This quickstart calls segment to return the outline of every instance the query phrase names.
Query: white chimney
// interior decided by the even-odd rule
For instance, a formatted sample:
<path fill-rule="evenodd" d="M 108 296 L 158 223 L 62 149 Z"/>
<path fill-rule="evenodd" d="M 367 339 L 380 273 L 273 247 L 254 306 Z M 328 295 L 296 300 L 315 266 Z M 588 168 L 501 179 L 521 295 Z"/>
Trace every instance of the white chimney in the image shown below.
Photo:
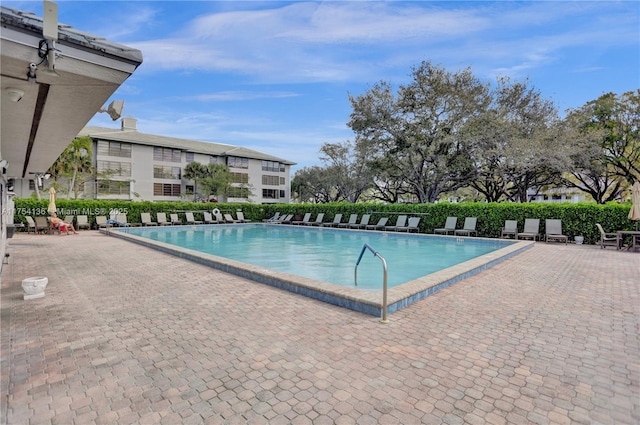
<path fill-rule="evenodd" d="M 123 131 L 128 130 L 132 130 L 137 131 L 137 119 L 129 116 L 127 117 L 122 118 L 121 123 L 121 130 Z"/>

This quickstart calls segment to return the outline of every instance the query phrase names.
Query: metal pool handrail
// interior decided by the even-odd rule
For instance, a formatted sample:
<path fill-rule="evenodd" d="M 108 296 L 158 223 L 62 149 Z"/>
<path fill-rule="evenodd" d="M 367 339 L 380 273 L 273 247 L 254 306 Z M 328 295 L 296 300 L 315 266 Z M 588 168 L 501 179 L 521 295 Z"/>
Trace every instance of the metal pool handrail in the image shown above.
<path fill-rule="evenodd" d="M 361 251 L 355 266 L 354 275 L 354 282 L 357 287 L 357 269 L 360 262 L 366 250 L 370 250 L 373 254 L 381 260 L 383 267 L 383 293 L 382 310 L 382 314 L 381 323 L 388 323 L 387 316 L 387 267 L 386 260 L 374 249 L 369 245 L 365 243 Z"/>

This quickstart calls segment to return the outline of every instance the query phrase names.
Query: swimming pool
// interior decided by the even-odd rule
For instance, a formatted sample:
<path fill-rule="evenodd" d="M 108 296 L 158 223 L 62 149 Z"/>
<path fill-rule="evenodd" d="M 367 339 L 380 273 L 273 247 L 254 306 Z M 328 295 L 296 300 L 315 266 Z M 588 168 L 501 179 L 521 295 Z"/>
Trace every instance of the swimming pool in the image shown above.
<path fill-rule="evenodd" d="M 399 233 L 266 224 L 211 225 L 133 228 L 111 234 L 223 270 L 307 296 L 377 316 L 381 307 L 380 292 L 382 288 L 383 272 L 380 260 L 366 251 L 358 268 L 358 286 L 354 285 L 354 271 L 357 259 L 365 243 L 371 246 L 385 258 L 388 267 L 389 299 L 388 312 L 392 312 L 509 257 L 531 246 L 527 241 L 511 241 L 477 238 L 463 238 L 418 234 L 405 234 Z"/>

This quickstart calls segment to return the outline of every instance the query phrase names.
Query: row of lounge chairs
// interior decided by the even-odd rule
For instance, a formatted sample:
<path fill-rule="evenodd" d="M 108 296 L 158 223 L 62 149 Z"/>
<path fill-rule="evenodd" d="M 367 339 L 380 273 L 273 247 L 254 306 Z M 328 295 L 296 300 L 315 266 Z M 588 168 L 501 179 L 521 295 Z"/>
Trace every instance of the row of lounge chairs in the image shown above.
<path fill-rule="evenodd" d="M 369 223 L 371 214 L 364 214 L 358 222 L 358 214 L 351 214 L 348 221 L 342 222 L 342 213 L 337 213 L 331 222 L 324 222 L 325 213 L 318 213 L 315 220 L 311 220 L 312 213 L 306 213 L 301 220 L 294 220 L 294 214 L 282 216 L 278 213 L 265 221 L 271 223 L 373 230 L 419 232 L 420 217 L 409 217 L 405 215 L 399 215 L 394 226 L 388 224 L 389 217 L 381 217 L 376 224 Z M 151 213 L 141 213 L 141 223 L 128 223 L 126 214 L 118 214 L 115 219 L 109 219 L 105 216 L 96 216 L 96 224 L 98 228 L 105 228 L 111 226 L 126 226 L 137 225 L 148 226 L 179 225 L 184 223 L 177 213 L 170 213 L 168 219 L 166 213 L 160 212 L 156 214 L 156 221 L 152 220 Z M 522 232 L 518 230 L 518 220 L 506 220 L 501 232 L 501 238 L 543 240 L 540 231 L 540 219 L 526 218 Z M 185 224 L 191 224 L 246 223 L 251 221 L 244 217 L 243 211 L 238 211 L 235 218 L 229 213 L 223 213 L 215 211 L 202 211 L 203 220 L 196 220 L 193 212 L 185 212 Z M 439 234 L 462 236 L 477 236 L 477 217 L 466 217 L 462 229 L 456 229 L 457 223 L 457 217 L 447 217 L 444 227 L 434 229 L 434 233 Z M 555 219 L 545 219 L 545 242 L 556 241 L 567 243 L 569 238 L 563 234 L 561 220 Z M 30 216 L 25 216 L 27 223 L 27 231 L 51 233 L 57 230 L 49 224 L 48 217 L 40 216 L 34 218 Z M 600 242 L 601 248 L 608 246 L 616 246 L 620 243 L 615 233 L 606 233 L 600 224 L 596 224 L 601 236 Z M 76 229 L 90 229 L 91 225 L 86 215 L 66 216 L 63 221 L 69 223 L 76 221 Z"/>
<path fill-rule="evenodd" d="M 477 224 L 477 217 L 469 217 L 465 218 L 464 225 L 462 229 L 456 229 L 457 223 L 457 217 L 448 217 L 443 228 L 438 228 L 434 229 L 434 234 L 446 234 L 444 235 L 452 234 L 458 236 L 477 236 L 477 232 L 476 228 Z"/>
<path fill-rule="evenodd" d="M 30 216 L 25 216 L 25 220 L 27 221 L 26 229 L 28 233 L 32 232 L 36 234 L 39 233 L 60 233 L 60 229 L 58 227 L 51 225 L 49 217 L 43 216 L 38 216 L 34 217 Z M 77 223 L 75 228 L 79 229 L 83 228 L 88 229 L 90 226 L 87 218 L 86 222 L 82 222 L 81 217 L 83 216 L 78 216 Z M 73 215 L 64 217 L 63 222 L 73 224 L 75 218 Z"/>
<path fill-rule="evenodd" d="M 247 223 L 251 220 L 246 219 L 242 211 L 238 211 L 235 219 L 231 213 L 222 213 L 215 210 L 213 211 L 202 211 L 202 220 L 197 220 L 194 215 L 194 212 L 185 212 L 185 222 L 187 225 L 208 224 L 235 223 Z M 180 225 L 184 222 L 179 217 L 178 213 L 170 213 L 168 220 L 166 213 L 158 212 L 156 215 L 156 221 L 153 221 L 150 213 L 141 213 L 141 221 L 143 226 L 149 226 Z"/>
<path fill-rule="evenodd" d="M 230 213 L 203 211 L 203 220 L 196 220 L 193 212 L 185 212 L 185 221 L 183 222 L 177 213 L 170 213 L 168 218 L 166 213 L 160 212 L 156 214 L 156 221 L 152 220 L 151 213 L 146 212 L 141 214 L 141 223 L 131 223 L 128 221 L 127 214 L 118 214 L 113 218 L 108 218 L 105 216 L 95 216 L 95 223 L 97 228 L 140 226 L 154 226 L 192 224 L 244 223 L 250 222 L 241 211 L 237 211 L 235 219 Z M 45 216 L 36 216 L 38 217 L 25 216 L 27 223 L 26 227 L 27 232 L 40 233 L 52 233 L 57 230 L 49 225 L 49 218 Z M 75 229 L 91 229 L 92 226 L 87 215 L 80 215 L 76 216 L 67 216 L 62 220 L 67 223 L 72 223 L 75 221 Z"/>
<path fill-rule="evenodd" d="M 525 219 L 523 231 L 518 230 L 518 220 L 506 220 L 504 226 L 501 231 L 501 238 L 505 238 L 512 237 L 517 240 L 520 239 L 541 240 L 542 236 L 539 231 L 540 219 Z M 456 229 L 457 221 L 457 217 L 448 217 L 443 228 L 434 229 L 434 233 L 447 234 L 451 234 L 461 236 L 476 236 L 477 232 L 476 228 L 477 224 L 477 217 L 469 217 L 465 218 L 463 229 Z M 556 241 L 567 243 L 569 238 L 562 233 L 562 224 L 561 220 L 555 219 L 545 219 L 545 233 L 544 238 L 545 242 Z"/>
<path fill-rule="evenodd" d="M 518 224 L 517 220 L 506 220 L 505 225 L 501 232 L 501 238 L 504 238 L 512 236 L 516 239 L 522 239 L 541 240 L 542 236 L 539 231 L 540 219 L 527 218 L 529 219 L 525 219 L 524 227 L 522 232 L 518 232 Z M 567 243 L 568 241 L 568 237 L 562 233 L 562 222 L 558 219 L 545 219 L 545 233 L 544 238 L 545 242 L 555 241 Z"/>
<path fill-rule="evenodd" d="M 287 224 L 326 227 L 332 227 L 354 229 L 397 231 L 405 231 L 410 232 L 419 230 L 420 217 L 409 217 L 406 215 L 399 215 L 395 225 L 387 225 L 389 218 L 385 217 L 380 218 L 376 224 L 370 223 L 371 214 L 363 214 L 359 221 L 358 214 L 351 214 L 348 221 L 344 222 L 342 220 L 343 216 L 340 212 L 335 215 L 332 221 L 328 222 L 324 222 L 325 213 L 319 213 L 313 221 L 311 219 L 312 213 L 306 213 L 301 220 L 295 220 L 293 214 L 283 215 L 283 217 L 278 213 L 272 217 L 264 221 L 272 224 Z"/>

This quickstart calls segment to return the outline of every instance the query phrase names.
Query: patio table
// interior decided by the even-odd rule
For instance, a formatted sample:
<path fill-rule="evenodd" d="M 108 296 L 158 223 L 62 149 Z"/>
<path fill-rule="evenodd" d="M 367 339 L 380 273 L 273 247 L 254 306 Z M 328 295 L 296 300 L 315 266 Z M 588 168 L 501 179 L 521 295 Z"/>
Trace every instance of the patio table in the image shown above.
<path fill-rule="evenodd" d="M 617 249 L 619 250 L 623 248 L 623 240 L 625 236 L 631 236 L 631 242 L 627 246 L 627 250 L 632 250 L 630 249 L 636 250 L 636 248 L 640 248 L 640 231 L 617 231 Z"/>

